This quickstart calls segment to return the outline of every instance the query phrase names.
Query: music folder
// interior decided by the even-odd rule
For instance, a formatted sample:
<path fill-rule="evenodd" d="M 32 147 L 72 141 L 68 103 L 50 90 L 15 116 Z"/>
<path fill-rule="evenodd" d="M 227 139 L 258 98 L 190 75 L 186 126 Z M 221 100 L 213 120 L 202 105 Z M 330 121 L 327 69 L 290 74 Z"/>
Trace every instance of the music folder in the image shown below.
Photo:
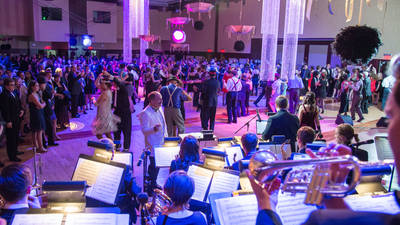
<path fill-rule="evenodd" d="M 73 181 L 86 181 L 88 185 L 85 195 L 90 198 L 109 204 L 114 205 L 116 204 L 118 194 L 119 194 L 122 182 L 125 175 L 126 165 L 121 163 L 114 162 L 112 161 L 107 163 L 99 160 L 87 155 L 81 154 L 76 165 L 72 178 Z"/>
<path fill-rule="evenodd" d="M 268 120 L 257 120 L 256 123 L 256 134 L 258 135 L 262 135 L 267 125 Z"/>
<path fill-rule="evenodd" d="M 46 211 L 46 209 L 27 209 L 17 210 L 14 215 L 12 219 L 11 225 L 38 225 L 36 224 L 45 225 L 111 225 L 129 225 L 129 214 L 119 214 L 120 210 L 117 208 L 87 208 L 84 213 L 78 213 L 56 212 Z"/>
<path fill-rule="evenodd" d="M 239 172 L 237 171 L 228 170 L 214 171 L 194 164 L 189 167 L 187 174 L 194 180 L 195 184 L 195 191 L 192 197 L 192 199 L 200 201 L 208 201 L 208 194 L 237 191 L 239 183 Z"/>

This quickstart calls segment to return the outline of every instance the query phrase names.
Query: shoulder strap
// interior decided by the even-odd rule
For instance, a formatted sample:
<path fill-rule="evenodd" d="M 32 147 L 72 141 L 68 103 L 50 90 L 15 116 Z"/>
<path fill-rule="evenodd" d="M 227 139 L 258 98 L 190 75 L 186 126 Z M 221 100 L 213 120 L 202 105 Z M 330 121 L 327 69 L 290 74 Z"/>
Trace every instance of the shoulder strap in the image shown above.
<path fill-rule="evenodd" d="M 167 85 L 167 89 L 169 96 L 168 106 L 174 107 L 173 106 L 173 102 L 172 98 L 174 93 L 177 89 L 177 86 L 175 86 L 174 91 L 173 89 L 172 94 L 170 91 L 168 86 Z"/>
<path fill-rule="evenodd" d="M 168 215 L 165 215 L 162 225 L 165 225 L 168 218 Z"/>

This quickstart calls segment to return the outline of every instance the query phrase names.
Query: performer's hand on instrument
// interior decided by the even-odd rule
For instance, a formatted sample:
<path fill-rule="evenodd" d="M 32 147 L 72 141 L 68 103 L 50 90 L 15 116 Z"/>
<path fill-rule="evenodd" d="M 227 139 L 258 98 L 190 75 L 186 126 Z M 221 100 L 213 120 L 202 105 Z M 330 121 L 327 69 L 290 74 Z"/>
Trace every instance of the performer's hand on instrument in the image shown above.
<path fill-rule="evenodd" d="M 257 199 L 258 205 L 259 210 L 265 210 L 263 209 L 273 210 L 275 211 L 278 199 L 278 193 L 281 182 L 282 181 L 278 178 L 274 179 L 270 182 L 267 184 L 260 184 L 260 183 L 256 181 L 255 177 L 251 174 L 250 170 L 246 170 L 246 173 L 250 181 L 250 183 L 255 194 Z"/>

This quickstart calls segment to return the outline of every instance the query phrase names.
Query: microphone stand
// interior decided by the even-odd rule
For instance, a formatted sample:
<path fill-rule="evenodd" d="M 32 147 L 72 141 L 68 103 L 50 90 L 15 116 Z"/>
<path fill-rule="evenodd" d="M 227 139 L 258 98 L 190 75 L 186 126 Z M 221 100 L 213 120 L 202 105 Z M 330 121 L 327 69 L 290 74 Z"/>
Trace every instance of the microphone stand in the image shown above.
<path fill-rule="evenodd" d="M 242 126 L 237 130 L 233 133 L 236 134 L 242 129 L 246 126 L 247 126 L 247 131 L 249 131 L 250 122 L 257 118 L 259 116 L 257 115 L 254 116 L 249 120 Z"/>

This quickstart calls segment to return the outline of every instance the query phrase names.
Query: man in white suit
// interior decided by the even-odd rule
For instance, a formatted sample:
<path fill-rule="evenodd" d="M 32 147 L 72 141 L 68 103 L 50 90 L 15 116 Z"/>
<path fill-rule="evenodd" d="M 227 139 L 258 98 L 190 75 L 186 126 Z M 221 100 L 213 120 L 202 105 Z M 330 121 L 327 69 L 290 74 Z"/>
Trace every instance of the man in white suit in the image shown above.
<path fill-rule="evenodd" d="M 159 169 L 156 168 L 154 154 L 154 147 L 158 145 L 162 145 L 164 142 L 164 137 L 167 137 L 167 128 L 164 115 L 161 109 L 162 101 L 162 97 L 160 93 L 156 91 L 154 91 L 148 94 L 149 104 L 143 111 L 139 113 L 138 117 L 140 121 L 141 127 L 142 132 L 145 138 L 145 147 L 151 150 L 150 163 L 148 168 L 148 172 L 151 180 L 151 183 L 148 191 L 150 195 L 153 189 L 158 186 L 156 182 L 158 174 Z"/>

